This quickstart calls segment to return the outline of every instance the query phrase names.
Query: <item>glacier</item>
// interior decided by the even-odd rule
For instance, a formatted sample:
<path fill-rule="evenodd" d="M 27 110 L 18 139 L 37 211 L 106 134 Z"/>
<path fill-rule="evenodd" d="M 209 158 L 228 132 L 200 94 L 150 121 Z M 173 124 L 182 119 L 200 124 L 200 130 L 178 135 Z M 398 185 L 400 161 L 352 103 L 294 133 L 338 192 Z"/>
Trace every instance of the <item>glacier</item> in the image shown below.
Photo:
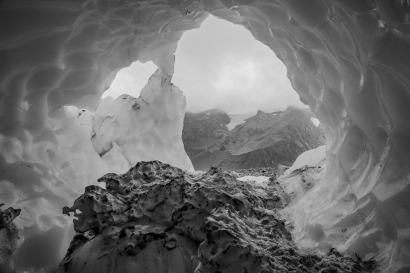
<path fill-rule="evenodd" d="M 101 94 L 107 89 L 118 71 L 136 61 L 152 61 L 171 82 L 174 66 L 174 52 L 184 31 L 198 27 L 209 14 L 246 27 L 256 39 L 270 47 L 288 68 L 288 77 L 301 99 L 316 115 L 326 132 L 326 168 L 321 181 L 309 191 L 311 198 L 305 200 L 304 220 L 295 222 L 296 244 L 314 248 L 317 244 L 317 233 L 307 227 L 312 227 L 321 234 L 321 245 L 328 245 L 347 253 L 356 253 L 364 258 L 374 256 L 381 261 L 383 272 L 405 272 L 410 270 L 410 128 L 410 72 L 409 1 L 353 0 L 272 0 L 229 1 L 221 0 L 199 1 L 189 0 L 127 1 L 89 0 L 79 1 L 22 1 L 4 0 L 0 5 L 0 201 L 22 212 L 13 222 L 19 230 L 15 251 L 7 261 L 9 267 L 21 271 L 27 270 L 44 271 L 56 266 L 64 255 L 73 234 L 70 218 L 61 215 L 61 207 L 70 205 L 89 183 L 93 183 L 107 172 L 107 160 L 100 157 L 87 137 L 88 132 L 67 115 L 65 105 L 94 112 L 100 103 Z M 180 107 L 170 100 L 167 109 Z"/>
<path fill-rule="evenodd" d="M 106 163 L 110 172 L 121 173 L 125 172 L 134 166 L 136 162 L 147 160 L 158 160 L 186 170 L 194 171 L 190 160 L 185 152 L 182 140 L 182 130 L 186 104 L 184 95 L 177 87 L 171 84 L 169 76 L 157 70 L 150 78 L 142 90 L 139 98 L 135 98 L 129 95 L 123 95 L 112 101 L 108 98 L 104 99 L 92 116 L 90 138 L 94 149 Z"/>

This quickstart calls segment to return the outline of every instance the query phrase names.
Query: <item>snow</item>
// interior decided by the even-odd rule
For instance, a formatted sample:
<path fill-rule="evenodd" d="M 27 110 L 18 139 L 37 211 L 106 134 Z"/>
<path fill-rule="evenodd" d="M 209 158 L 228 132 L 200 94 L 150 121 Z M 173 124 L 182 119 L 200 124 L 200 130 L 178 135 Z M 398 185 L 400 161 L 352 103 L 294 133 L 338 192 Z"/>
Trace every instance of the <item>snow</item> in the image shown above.
<path fill-rule="evenodd" d="M 323 230 L 323 225 L 318 219 L 317 213 L 324 210 L 318 196 L 328 196 L 329 189 L 325 179 L 326 168 L 325 145 L 315 149 L 304 152 L 296 159 L 293 165 L 280 176 L 277 180 L 279 184 L 284 192 L 287 205 L 284 211 L 284 218 L 289 219 L 294 228 L 290 231 L 298 244 L 304 248 L 318 248 L 325 252 L 329 251 L 329 246 L 326 242 L 326 236 Z M 325 205 L 329 208 L 332 206 Z"/>
<path fill-rule="evenodd" d="M 312 117 L 311 120 L 313 124 L 317 127 L 320 125 L 320 121 L 317 119 Z"/>
<path fill-rule="evenodd" d="M 244 176 L 237 179 L 244 182 L 249 182 L 258 186 L 263 187 L 267 186 L 267 185 L 269 182 L 269 177 L 263 176 Z"/>
<path fill-rule="evenodd" d="M 244 123 L 246 119 L 251 117 L 255 115 L 257 113 L 255 112 L 247 112 L 249 113 L 233 114 L 229 114 L 230 119 L 230 123 L 227 126 L 230 131 L 234 129 L 237 125 Z"/>
<path fill-rule="evenodd" d="M 287 170 L 286 170 L 284 174 L 287 175 L 291 173 L 295 170 L 307 165 L 308 166 L 318 166 L 322 164 L 325 161 L 326 157 L 326 146 L 321 146 L 314 149 L 305 152 L 300 155 L 295 161 L 291 167 Z"/>

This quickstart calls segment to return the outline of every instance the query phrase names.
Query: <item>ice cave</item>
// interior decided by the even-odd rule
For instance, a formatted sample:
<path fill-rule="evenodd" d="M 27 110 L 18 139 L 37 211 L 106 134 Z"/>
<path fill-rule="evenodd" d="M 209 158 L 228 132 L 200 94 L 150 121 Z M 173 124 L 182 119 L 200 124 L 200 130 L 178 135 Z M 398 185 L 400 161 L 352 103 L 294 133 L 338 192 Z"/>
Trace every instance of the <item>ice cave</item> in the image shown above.
<path fill-rule="evenodd" d="M 410 3 L 406 0 L 156 0 L 139 1 L 115 0 L 51 1 L 5 0 L 0 2 L 0 205 L 0 261 L 0 272 L 356 272 L 376 272 L 371 261 L 377 261 L 379 272 L 410 272 L 410 21 Z M 327 146 L 302 154 L 274 185 L 253 187 L 214 167 L 205 173 L 194 172 L 181 140 L 185 103 L 183 93 L 172 81 L 177 44 L 185 31 L 198 28 L 209 14 L 244 27 L 259 41 L 271 48 L 287 68 L 288 77 L 301 100 L 317 116 L 326 133 Z M 144 63 L 151 61 L 158 67 L 137 98 L 124 95 L 113 101 L 101 102 L 101 96 L 109 87 L 118 71 L 136 61 Z M 276 208 L 281 201 L 272 193 L 284 179 L 286 186 L 279 190 L 288 194 L 289 205 L 279 212 Z M 302 173 L 315 183 L 306 193 L 296 181 Z"/>

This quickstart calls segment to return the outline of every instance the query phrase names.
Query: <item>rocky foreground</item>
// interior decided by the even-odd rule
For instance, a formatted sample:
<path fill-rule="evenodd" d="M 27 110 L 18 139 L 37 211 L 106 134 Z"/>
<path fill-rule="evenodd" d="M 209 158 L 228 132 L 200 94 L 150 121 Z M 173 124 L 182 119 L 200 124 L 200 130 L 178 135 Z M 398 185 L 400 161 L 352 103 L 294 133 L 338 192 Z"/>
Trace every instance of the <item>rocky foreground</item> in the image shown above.
<path fill-rule="evenodd" d="M 9 269 L 10 264 L 12 263 L 11 259 L 13 252 L 15 252 L 17 248 L 18 232 L 16 227 L 13 222 L 15 218 L 19 216 L 22 210 L 10 207 L 4 210 L 1 209 L 4 204 L 0 204 L 0 268 L 0 273 L 14 272 Z"/>
<path fill-rule="evenodd" d="M 8 208 L 4 210 L 2 210 L 0 209 L 0 230 L 6 227 L 20 214 L 21 210 L 19 209 L 15 209 L 11 207 Z M 0 208 L 4 205 L 5 204 L 0 204 Z"/>
<path fill-rule="evenodd" d="M 77 199 L 72 207 L 62 209 L 65 214 L 75 213 L 74 225 L 76 234 L 64 259 L 59 266 L 59 272 L 143 272 L 150 273 L 161 272 L 194 273 L 233 272 L 374 272 L 375 263 L 344 257 L 332 250 L 325 256 L 300 251 L 292 241 L 292 237 L 283 221 L 279 219 L 278 212 L 280 201 L 276 183 L 266 187 L 253 186 L 248 183 L 239 181 L 232 175 L 215 168 L 201 174 L 192 174 L 158 161 L 139 163 L 123 175 L 108 174 L 99 179 L 107 187 L 87 186 L 84 194 Z"/>

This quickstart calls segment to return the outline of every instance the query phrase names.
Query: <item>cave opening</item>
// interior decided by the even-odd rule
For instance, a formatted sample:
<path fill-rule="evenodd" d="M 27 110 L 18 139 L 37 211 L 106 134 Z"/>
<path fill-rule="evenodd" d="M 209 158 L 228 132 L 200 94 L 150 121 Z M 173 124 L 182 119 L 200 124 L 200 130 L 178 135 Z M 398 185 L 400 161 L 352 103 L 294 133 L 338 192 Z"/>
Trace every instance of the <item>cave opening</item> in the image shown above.
<path fill-rule="evenodd" d="M 178 43 L 175 54 L 175 69 L 172 82 L 182 90 L 187 100 L 187 112 L 199 112 L 217 108 L 229 114 L 255 112 L 259 110 L 266 112 L 271 112 L 283 110 L 290 106 L 305 107 L 300 101 L 296 91 L 294 91 L 286 74 L 286 67 L 266 45 L 256 40 L 248 30 L 244 27 L 216 17 L 209 14 L 199 28 L 187 31 L 182 36 Z"/>
<path fill-rule="evenodd" d="M 187 100 L 187 112 L 198 112 L 217 108 L 231 114 L 253 113 L 259 110 L 270 112 L 284 110 L 290 106 L 302 107 L 307 108 L 307 106 L 301 103 L 286 74 L 286 68 L 282 61 L 277 58 L 274 52 L 264 44 L 256 40 L 246 28 L 208 14 L 206 18 L 197 29 L 185 31 L 178 43 L 175 53 L 175 59 L 174 72 L 172 76 L 172 82 L 182 90 Z M 129 66 L 120 70 L 108 89 L 103 93 L 102 98 L 109 96 L 116 98 L 123 94 L 128 94 L 138 98 L 141 90 L 158 67 L 150 61 L 143 63 L 136 61 Z"/>
<path fill-rule="evenodd" d="M 193 163 L 195 170 L 207 171 L 210 167 L 220 167 L 225 170 L 254 169 L 267 168 L 272 175 L 279 165 L 290 166 L 301 153 L 325 144 L 325 137 L 317 119 L 305 105 L 301 103 L 286 74 L 286 68 L 271 49 L 259 41 L 244 27 L 213 16 L 208 15 L 199 28 L 184 32 L 175 50 L 175 66 L 171 81 L 176 87 L 180 88 L 186 100 L 186 110 L 182 138 L 185 150 Z M 105 109 L 113 100 L 124 94 L 137 98 L 150 77 L 158 68 L 151 61 L 144 64 L 136 62 L 118 72 L 110 87 L 103 95 L 101 104 L 96 113 L 103 112 L 110 116 L 109 110 Z M 114 142 L 101 146 L 93 142 L 102 158 L 112 157 L 110 165 L 114 166 L 120 155 L 111 155 L 118 145 Z M 139 124 L 134 120 L 135 125 Z"/>
<path fill-rule="evenodd" d="M 109 96 L 115 98 L 123 94 L 128 94 L 134 97 L 139 97 L 140 91 L 148 81 L 149 77 L 154 73 L 157 67 L 151 62 L 142 63 L 138 61 L 134 62 L 129 66 L 120 70 L 116 75 L 114 80 L 111 84 L 109 88 L 102 94 L 102 99 L 103 99 Z"/>

